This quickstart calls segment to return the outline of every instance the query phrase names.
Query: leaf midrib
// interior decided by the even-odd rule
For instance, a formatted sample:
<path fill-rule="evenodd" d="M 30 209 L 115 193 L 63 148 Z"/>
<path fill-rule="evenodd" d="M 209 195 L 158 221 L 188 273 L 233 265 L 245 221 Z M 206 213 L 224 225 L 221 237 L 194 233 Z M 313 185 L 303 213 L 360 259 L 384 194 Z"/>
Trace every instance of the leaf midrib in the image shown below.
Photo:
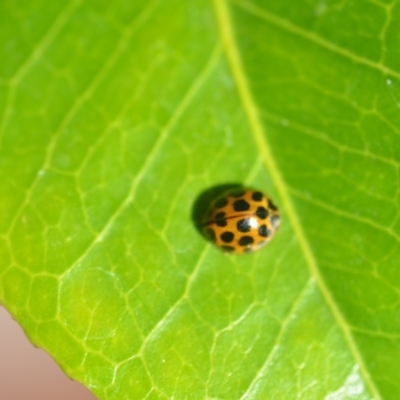
<path fill-rule="evenodd" d="M 311 274 L 314 278 L 325 301 L 343 334 L 344 338 L 366 384 L 375 399 L 381 399 L 381 396 L 370 375 L 349 328 L 334 299 L 323 279 L 307 238 L 298 217 L 287 186 L 279 170 L 266 136 L 253 98 L 245 75 L 234 34 L 228 5 L 226 0 L 213 0 L 217 22 L 219 27 L 221 39 L 232 74 L 237 87 L 238 93 L 249 122 L 253 138 L 263 157 L 265 165 L 270 174 L 280 196 L 282 203 L 296 236 Z"/>

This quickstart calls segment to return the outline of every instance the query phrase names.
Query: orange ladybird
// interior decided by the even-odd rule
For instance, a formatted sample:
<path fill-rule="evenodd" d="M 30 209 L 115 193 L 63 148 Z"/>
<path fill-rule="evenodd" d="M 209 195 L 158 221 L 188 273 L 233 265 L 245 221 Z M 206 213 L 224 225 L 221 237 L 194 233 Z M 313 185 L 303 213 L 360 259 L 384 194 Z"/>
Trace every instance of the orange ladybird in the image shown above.
<path fill-rule="evenodd" d="M 270 241 L 274 236 L 280 224 L 280 214 L 278 209 L 268 196 L 257 190 L 251 189 L 231 189 L 215 199 L 211 204 L 202 222 L 203 234 L 225 252 L 240 254 L 252 252 L 262 247 Z"/>

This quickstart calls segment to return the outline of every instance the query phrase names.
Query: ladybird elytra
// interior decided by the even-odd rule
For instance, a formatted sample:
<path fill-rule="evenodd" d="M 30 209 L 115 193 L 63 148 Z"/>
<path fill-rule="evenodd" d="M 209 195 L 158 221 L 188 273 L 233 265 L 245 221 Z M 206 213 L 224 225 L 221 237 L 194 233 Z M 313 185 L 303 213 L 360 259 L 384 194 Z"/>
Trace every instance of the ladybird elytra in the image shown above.
<path fill-rule="evenodd" d="M 203 232 L 206 237 L 225 252 L 240 254 L 252 252 L 262 247 L 266 244 L 271 241 L 280 225 L 280 214 L 278 209 L 269 197 L 258 190 L 252 189 L 235 188 L 226 191 L 211 202 L 205 215 L 203 216 L 202 225 Z"/>

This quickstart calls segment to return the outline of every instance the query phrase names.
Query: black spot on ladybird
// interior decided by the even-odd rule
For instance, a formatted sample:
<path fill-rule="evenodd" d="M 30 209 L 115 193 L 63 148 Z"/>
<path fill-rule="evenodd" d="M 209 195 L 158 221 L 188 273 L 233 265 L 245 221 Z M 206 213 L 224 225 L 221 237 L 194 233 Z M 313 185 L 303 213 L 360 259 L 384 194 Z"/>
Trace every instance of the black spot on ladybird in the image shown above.
<path fill-rule="evenodd" d="M 270 198 L 268 201 L 268 206 L 271 210 L 276 211 L 277 211 L 277 208 L 271 200 Z"/>
<path fill-rule="evenodd" d="M 236 200 L 233 204 L 234 210 L 238 212 L 243 211 L 248 211 L 250 208 L 250 204 L 246 201 L 243 199 L 238 199 L 240 200 Z"/>
<path fill-rule="evenodd" d="M 224 227 L 227 226 L 227 222 L 226 219 L 219 219 L 221 220 L 217 220 L 216 219 L 215 224 L 220 227 Z"/>
<path fill-rule="evenodd" d="M 260 225 L 258 231 L 260 236 L 264 237 L 268 237 L 270 235 L 270 231 L 268 229 L 266 225 Z"/>
<path fill-rule="evenodd" d="M 218 212 L 215 216 L 215 219 L 216 221 L 225 219 L 226 213 L 222 211 Z"/>
<path fill-rule="evenodd" d="M 269 214 L 267 209 L 261 206 L 259 207 L 258 207 L 255 213 L 260 219 L 265 219 L 267 218 Z"/>
<path fill-rule="evenodd" d="M 229 231 L 225 231 L 227 232 L 223 232 L 220 236 L 221 240 L 225 243 L 229 243 L 233 241 L 234 237 L 234 233 L 233 233 Z"/>
<path fill-rule="evenodd" d="M 240 219 L 237 223 L 237 227 L 238 231 L 243 232 L 249 232 L 251 229 L 250 219 L 248 218 L 243 218 L 245 219 Z"/>
<path fill-rule="evenodd" d="M 254 243 L 254 239 L 250 236 L 244 236 L 240 238 L 239 242 L 238 242 L 240 246 L 247 246 Z"/>
<path fill-rule="evenodd" d="M 256 201 L 261 201 L 263 197 L 263 194 L 261 192 L 257 191 L 255 192 L 253 192 L 252 197 L 253 200 Z"/>

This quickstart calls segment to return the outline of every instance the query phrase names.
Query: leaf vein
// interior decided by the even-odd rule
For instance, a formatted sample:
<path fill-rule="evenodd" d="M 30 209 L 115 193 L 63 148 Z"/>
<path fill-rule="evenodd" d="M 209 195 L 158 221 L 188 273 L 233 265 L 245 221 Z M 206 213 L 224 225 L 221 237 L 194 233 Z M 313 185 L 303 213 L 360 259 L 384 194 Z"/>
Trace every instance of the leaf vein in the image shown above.
<path fill-rule="evenodd" d="M 400 79 L 400 73 L 390 68 L 386 67 L 379 62 L 372 61 L 366 58 L 356 54 L 347 49 L 340 46 L 320 36 L 315 33 L 311 33 L 283 18 L 272 14 L 248 1 L 238 0 L 231 0 L 239 7 L 253 15 L 287 31 L 298 35 L 326 49 L 342 56 L 355 62 L 369 67 L 373 69 Z"/>
<path fill-rule="evenodd" d="M 15 91 L 16 87 L 32 66 L 40 57 L 44 51 L 50 44 L 68 21 L 75 10 L 80 4 L 82 0 L 74 0 L 65 7 L 53 24 L 47 31 L 41 39 L 39 43 L 35 46 L 32 52 L 28 57 L 21 65 L 9 82 L 9 89 L 2 119 L 0 126 L 0 146 L 2 141 L 2 140 L 8 120 L 11 114 L 15 98 Z"/>
<path fill-rule="evenodd" d="M 130 37 L 147 16 L 149 10 L 153 8 L 155 2 L 137 17 L 137 23 L 123 36 L 121 41 L 116 47 L 114 52 L 110 56 L 107 62 L 102 67 L 97 74 L 67 112 L 56 131 L 52 136 L 47 148 L 46 155 L 41 167 L 38 169 L 43 173 L 39 174 L 36 174 L 32 182 L 26 192 L 24 199 L 21 204 L 9 226 L 7 234 L 10 234 L 25 206 L 28 204 L 31 197 L 45 170 L 50 168 L 52 157 L 58 140 L 63 130 L 71 120 L 74 115 L 78 112 L 80 108 L 90 96 L 90 95 L 102 81 L 108 72 L 110 71 L 117 59 L 117 55 L 124 50 L 126 44 Z"/>
<path fill-rule="evenodd" d="M 101 242 L 111 227 L 126 208 L 132 201 L 137 192 L 138 187 L 147 172 L 153 163 L 162 146 L 173 128 L 174 127 L 205 82 L 214 68 L 221 54 L 221 49 L 219 44 L 217 44 L 205 66 L 195 81 L 189 88 L 175 112 L 162 131 L 149 153 L 142 167 L 138 172 L 127 195 L 105 224 L 102 229 L 92 241 L 86 249 L 72 265 L 69 272 L 83 260 L 87 256 L 97 243 Z"/>
<path fill-rule="evenodd" d="M 270 172 L 272 179 L 275 183 L 282 202 L 299 243 L 312 276 L 313 276 L 326 303 L 343 334 L 344 338 L 355 361 L 359 365 L 361 373 L 365 381 L 367 386 L 376 400 L 381 399 L 379 392 L 371 377 L 353 337 L 350 329 L 320 273 L 317 263 L 290 196 L 288 187 L 281 174 L 269 144 L 265 136 L 264 128 L 261 123 L 259 113 L 253 98 L 245 75 L 233 30 L 230 13 L 226 0 L 214 0 L 214 5 L 223 45 L 239 94 L 241 100 L 250 125 L 254 140 L 263 155 L 266 167 Z"/>
<path fill-rule="evenodd" d="M 287 331 L 289 324 L 293 320 L 297 310 L 308 293 L 313 288 L 314 284 L 314 279 L 311 277 L 305 284 L 303 288 L 299 293 L 288 312 L 286 318 L 281 322 L 281 326 L 269 353 L 268 356 L 256 375 L 253 379 L 244 393 L 240 399 L 248 399 L 250 395 L 253 397 L 257 397 L 257 384 L 262 377 L 266 375 L 266 372 L 273 358 L 279 349 L 280 348 L 279 344 L 282 340 L 284 335 Z"/>
<path fill-rule="evenodd" d="M 400 168 L 400 163 L 394 157 L 393 159 L 376 154 L 372 153 L 367 149 L 358 149 L 351 147 L 346 146 L 337 141 L 329 135 L 318 131 L 303 124 L 292 120 L 289 121 L 285 120 L 285 124 L 289 127 L 291 127 L 303 134 L 320 140 L 339 150 L 337 151 L 368 157 L 381 162 L 392 166 L 396 168 Z M 259 113 L 266 119 L 274 123 L 282 124 L 283 117 L 278 116 L 264 110 L 260 111 L 259 109 Z"/>
<path fill-rule="evenodd" d="M 397 241 L 400 242 L 400 237 L 388 227 L 385 227 L 377 223 L 373 220 L 368 218 L 357 216 L 320 200 L 306 196 L 298 190 L 288 186 L 288 190 L 295 196 L 313 205 L 331 212 L 334 214 L 350 219 L 354 221 L 368 225 L 376 229 L 384 232 L 388 234 L 392 237 Z"/>

